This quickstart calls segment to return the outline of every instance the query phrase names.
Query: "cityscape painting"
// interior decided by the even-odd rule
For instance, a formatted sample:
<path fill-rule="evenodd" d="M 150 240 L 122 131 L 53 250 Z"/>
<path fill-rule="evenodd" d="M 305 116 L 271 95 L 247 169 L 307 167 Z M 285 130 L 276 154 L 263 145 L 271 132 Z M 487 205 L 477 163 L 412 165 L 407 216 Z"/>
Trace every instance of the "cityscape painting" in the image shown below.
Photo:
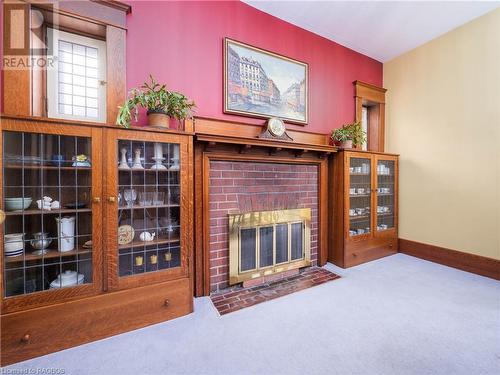
<path fill-rule="evenodd" d="M 308 64 L 269 52 L 226 38 L 224 41 L 225 45 L 224 84 L 224 112 L 267 118 L 278 117 L 286 121 L 303 124 L 307 124 L 308 120 Z"/>

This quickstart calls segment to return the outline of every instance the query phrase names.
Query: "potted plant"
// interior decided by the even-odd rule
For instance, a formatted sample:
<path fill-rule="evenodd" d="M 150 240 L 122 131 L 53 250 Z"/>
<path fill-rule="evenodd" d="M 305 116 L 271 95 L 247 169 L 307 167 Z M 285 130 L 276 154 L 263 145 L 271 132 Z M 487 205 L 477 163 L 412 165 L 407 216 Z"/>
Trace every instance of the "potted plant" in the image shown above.
<path fill-rule="evenodd" d="M 360 122 L 355 122 L 351 123 L 345 124 L 340 128 L 333 130 L 331 135 L 331 139 L 342 148 L 351 148 L 354 146 L 360 146 L 366 142 L 366 133 L 363 129 Z"/>
<path fill-rule="evenodd" d="M 117 124 L 126 128 L 130 127 L 132 116 L 137 123 L 138 119 L 138 107 L 141 106 L 147 110 L 148 121 L 148 125 L 168 128 L 170 118 L 174 118 L 178 120 L 183 120 L 191 117 L 195 107 L 195 103 L 182 94 L 177 92 L 167 90 L 166 85 L 157 83 L 150 74 L 150 82 L 146 82 L 139 88 L 135 88 L 130 91 L 129 96 L 123 106 L 120 106 L 116 122 Z"/>

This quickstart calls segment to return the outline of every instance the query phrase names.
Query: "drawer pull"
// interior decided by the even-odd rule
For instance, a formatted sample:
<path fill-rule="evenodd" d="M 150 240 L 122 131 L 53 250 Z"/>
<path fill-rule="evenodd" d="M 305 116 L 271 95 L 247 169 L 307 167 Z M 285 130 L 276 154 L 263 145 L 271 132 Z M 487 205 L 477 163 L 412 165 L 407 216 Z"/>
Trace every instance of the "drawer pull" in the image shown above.
<path fill-rule="evenodd" d="M 26 334 L 21 338 L 21 342 L 25 343 L 29 343 L 30 339 L 31 339 L 31 335 L 30 334 Z"/>
<path fill-rule="evenodd" d="M 357 254 L 355 253 L 353 253 L 353 257 L 357 257 Z"/>
<path fill-rule="evenodd" d="M 164 302 L 164 307 L 169 307 L 170 303 L 171 302 L 167 299 L 165 299 Z"/>

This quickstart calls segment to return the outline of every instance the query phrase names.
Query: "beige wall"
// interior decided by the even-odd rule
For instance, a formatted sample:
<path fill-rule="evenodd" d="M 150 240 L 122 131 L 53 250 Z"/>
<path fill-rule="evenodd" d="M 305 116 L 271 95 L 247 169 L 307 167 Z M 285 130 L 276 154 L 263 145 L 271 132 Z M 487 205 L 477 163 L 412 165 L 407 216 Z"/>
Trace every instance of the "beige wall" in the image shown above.
<path fill-rule="evenodd" d="M 431 244 L 493 258 L 500 259 L 500 28 L 500 10 L 496 10 L 384 64 L 384 86 L 387 90 L 387 109 L 386 152 L 400 153 L 400 238 Z"/>

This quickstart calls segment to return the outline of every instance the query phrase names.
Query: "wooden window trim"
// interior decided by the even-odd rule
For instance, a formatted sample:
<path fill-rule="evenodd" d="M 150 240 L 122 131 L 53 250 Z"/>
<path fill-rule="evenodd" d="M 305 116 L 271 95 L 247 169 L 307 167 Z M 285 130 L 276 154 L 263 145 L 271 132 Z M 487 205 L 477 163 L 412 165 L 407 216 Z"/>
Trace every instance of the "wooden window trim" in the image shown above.
<path fill-rule="evenodd" d="M 357 80 L 353 82 L 355 89 L 355 99 L 356 121 L 362 121 L 362 107 L 365 106 L 368 108 L 368 141 L 367 150 L 369 151 L 384 152 L 385 146 L 385 94 L 387 90 L 384 88 L 360 81 Z"/>
<path fill-rule="evenodd" d="M 114 124 L 119 106 L 125 101 L 126 93 L 126 15 L 131 12 L 131 6 L 117 1 L 103 1 L 93 0 L 86 2 L 77 2 L 65 1 L 57 2 L 58 6 L 53 13 L 57 13 L 58 17 L 51 17 L 45 26 L 56 26 L 62 30 L 106 41 L 107 56 L 106 61 L 106 102 L 107 114 L 105 124 Z M 9 115 L 39 117 L 47 117 L 47 109 L 45 104 L 46 86 L 46 79 L 44 71 L 36 73 L 34 69 L 12 70 L 4 70 L 2 91 L 3 113 Z M 48 0 L 43 3 L 33 1 L 9 0 L 24 6 L 31 12 L 32 8 L 48 12 L 56 1 Z M 55 25 L 55 19 L 64 20 Z"/>

